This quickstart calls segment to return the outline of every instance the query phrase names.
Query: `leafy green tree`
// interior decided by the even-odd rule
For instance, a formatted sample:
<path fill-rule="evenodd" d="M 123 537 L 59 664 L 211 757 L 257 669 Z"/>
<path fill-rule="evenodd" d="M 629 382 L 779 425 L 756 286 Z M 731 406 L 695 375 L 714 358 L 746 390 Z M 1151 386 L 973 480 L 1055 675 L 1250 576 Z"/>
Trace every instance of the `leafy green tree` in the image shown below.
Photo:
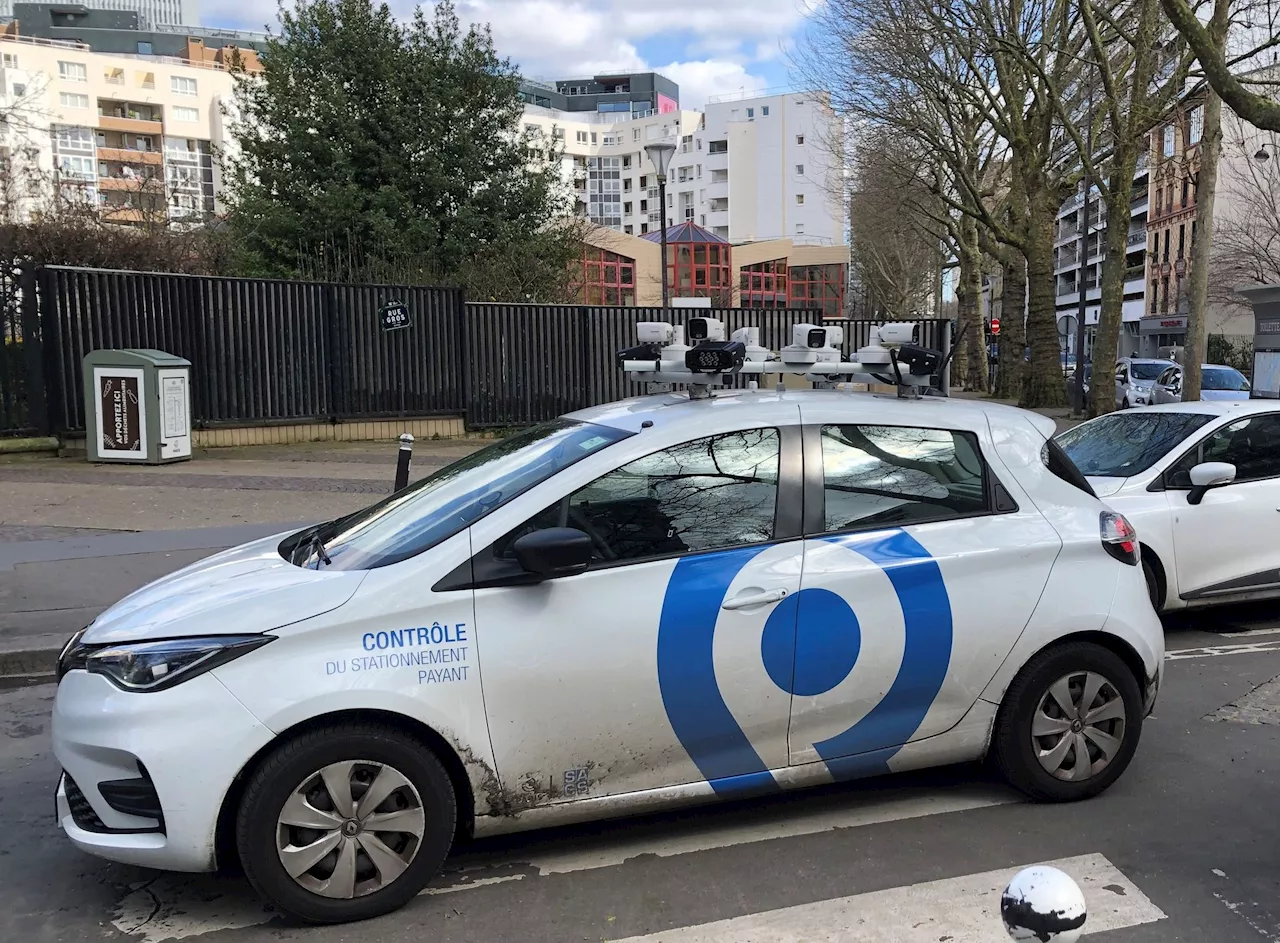
<path fill-rule="evenodd" d="M 530 163 L 531 138 L 519 128 L 522 112 L 515 67 L 497 56 L 488 29 L 462 28 L 450 0 L 401 24 L 386 4 L 360 0 L 303 0 L 280 11 L 280 30 L 262 54 L 263 73 L 240 77 L 230 120 L 237 145 L 228 161 L 230 226 L 245 274 L 464 285 L 475 295 L 510 300 L 555 300 L 566 291 L 570 261 L 580 250 L 575 227 L 562 225 L 572 203 L 557 171 L 558 159 Z M 519 280 L 507 276 L 510 257 L 522 260 Z"/>

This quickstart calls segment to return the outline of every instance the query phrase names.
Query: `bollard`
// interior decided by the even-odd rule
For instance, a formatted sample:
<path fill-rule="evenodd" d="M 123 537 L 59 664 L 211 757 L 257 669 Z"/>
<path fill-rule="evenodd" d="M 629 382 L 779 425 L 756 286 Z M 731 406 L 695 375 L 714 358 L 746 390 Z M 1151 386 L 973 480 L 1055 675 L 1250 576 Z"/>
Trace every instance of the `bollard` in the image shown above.
<path fill-rule="evenodd" d="M 1082 891 L 1073 879 L 1060 870 L 1046 866 L 1034 866 L 1017 873 L 1002 894 L 1000 905 L 1001 918 L 1010 939 L 1060 943 L 1078 943 L 1086 918 L 1086 905 Z"/>
<path fill-rule="evenodd" d="M 398 492 L 406 488 L 408 484 L 414 438 L 413 434 L 405 433 L 398 438 L 400 443 L 397 464 L 395 480 L 393 491 Z"/>

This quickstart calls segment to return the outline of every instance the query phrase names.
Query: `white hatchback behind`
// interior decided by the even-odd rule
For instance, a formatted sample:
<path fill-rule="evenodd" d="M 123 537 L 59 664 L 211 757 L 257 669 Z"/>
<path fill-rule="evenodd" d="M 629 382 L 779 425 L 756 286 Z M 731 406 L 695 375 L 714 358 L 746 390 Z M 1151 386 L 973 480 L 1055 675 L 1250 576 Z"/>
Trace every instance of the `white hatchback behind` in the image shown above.
<path fill-rule="evenodd" d="M 1102 416 L 1059 435 L 1057 441 L 1105 502 L 1126 516 L 1138 530 L 1144 571 L 1153 605 L 1160 611 L 1280 597 L 1280 400 L 1183 402 Z"/>

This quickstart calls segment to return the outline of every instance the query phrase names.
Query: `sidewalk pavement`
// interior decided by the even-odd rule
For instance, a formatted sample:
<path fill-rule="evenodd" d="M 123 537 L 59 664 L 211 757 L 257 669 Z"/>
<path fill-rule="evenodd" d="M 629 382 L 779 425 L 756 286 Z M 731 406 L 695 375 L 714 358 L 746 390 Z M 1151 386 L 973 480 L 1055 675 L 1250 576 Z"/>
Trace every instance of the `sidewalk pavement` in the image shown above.
<path fill-rule="evenodd" d="M 162 466 L 91 465 L 84 461 L 22 455 L 0 463 L 0 676 L 48 674 L 64 640 L 120 598 L 151 581 L 221 549 L 354 511 L 392 491 L 399 443 L 342 443 L 210 450 L 185 463 Z M 416 442 L 410 480 L 418 479 L 482 446 L 484 440 L 442 440 Z"/>

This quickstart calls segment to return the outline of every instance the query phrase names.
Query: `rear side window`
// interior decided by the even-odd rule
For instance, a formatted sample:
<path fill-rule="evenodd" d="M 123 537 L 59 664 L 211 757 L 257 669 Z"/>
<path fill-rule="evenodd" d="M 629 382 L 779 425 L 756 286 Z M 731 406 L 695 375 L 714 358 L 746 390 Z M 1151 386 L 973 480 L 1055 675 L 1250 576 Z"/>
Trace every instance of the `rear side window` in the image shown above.
<path fill-rule="evenodd" d="M 971 433 L 911 427 L 861 425 L 823 425 L 821 431 L 825 499 L 824 532 L 834 533 L 853 529 L 944 520 L 989 512 L 985 468 L 976 439 Z"/>
<path fill-rule="evenodd" d="M 1057 477 L 1091 496 L 1096 497 L 1095 493 L 1088 481 L 1055 440 L 1046 440 L 1041 452 L 1042 461 L 1048 470 Z"/>

